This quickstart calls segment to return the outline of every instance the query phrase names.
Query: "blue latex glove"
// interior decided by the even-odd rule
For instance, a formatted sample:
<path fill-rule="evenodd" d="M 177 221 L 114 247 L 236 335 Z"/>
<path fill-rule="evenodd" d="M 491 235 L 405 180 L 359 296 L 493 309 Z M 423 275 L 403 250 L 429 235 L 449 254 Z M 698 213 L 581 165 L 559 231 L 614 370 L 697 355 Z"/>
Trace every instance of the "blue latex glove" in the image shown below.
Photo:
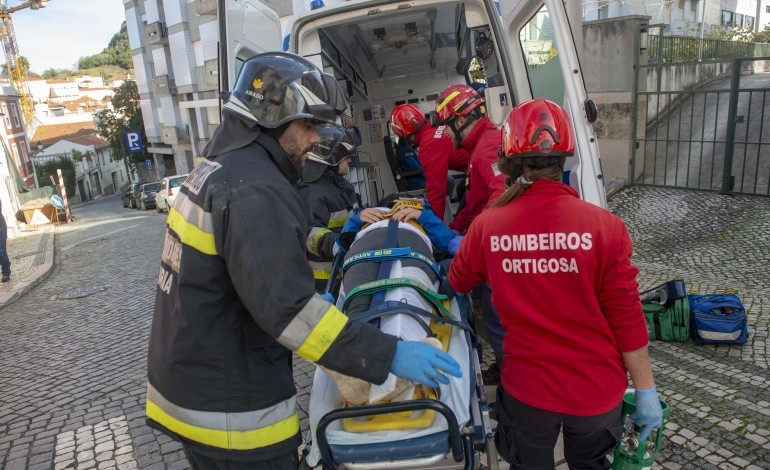
<path fill-rule="evenodd" d="M 399 377 L 433 387 L 438 387 L 439 383 L 448 384 L 449 380 L 444 374 L 460 378 L 462 374 L 459 364 L 447 353 L 427 343 L 414 341 L 398 341 L 396 352 L 391 365 L 390 372 Z"/>
<path fill-rule="evenodd" d="M 335 300 L 333 295 L 330 293 L 323 293 L 325 294 L 321 294 L 321 298 L 334 305 L 335 304 Z"/>
<path fill-rule="evenodd" d="M 653 384 L 652 388 L 647 390 L 635 389 L 635 396 L 636 410 L 630 417 L 634 422 L 642 427 L 639 439 L 640 444 L 645 441 L 650 434 L 652 430 L 661 426 L 663 417 L 662 409 L 659 398 L 656 392 L 656 388 Z"/>
<path fill-rule="evenodd" d="M 455 256 L 460 247 L 461 242 L 464 236 L 460 235 L 455 237 L 449 242 L 448 247 L 449 252 L 451 256 Z"/>

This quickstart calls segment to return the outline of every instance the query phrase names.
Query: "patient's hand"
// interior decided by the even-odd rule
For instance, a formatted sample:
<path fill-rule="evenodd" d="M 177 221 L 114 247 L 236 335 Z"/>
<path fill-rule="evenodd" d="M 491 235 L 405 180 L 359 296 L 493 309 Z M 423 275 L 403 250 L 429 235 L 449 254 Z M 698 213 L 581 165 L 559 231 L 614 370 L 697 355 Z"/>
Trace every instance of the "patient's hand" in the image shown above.
<path fill-rule="evenodd" d="M 374 223 L 378 221 L 383 220 L 384 216 L 383 212 L 377 209 L 372 208 L 368 208 L 361 211 L 358 215 L 362 222 L 367 223 Z"/>
<path fill-rule="evenodd" d="M 421 216 L 422 210 L 417 209 L 415 208 L 408 207 L 401 209 L 392 216 L 392 219 L 399 222 L 406 222 L 410 220 L 416 220 Z"/>

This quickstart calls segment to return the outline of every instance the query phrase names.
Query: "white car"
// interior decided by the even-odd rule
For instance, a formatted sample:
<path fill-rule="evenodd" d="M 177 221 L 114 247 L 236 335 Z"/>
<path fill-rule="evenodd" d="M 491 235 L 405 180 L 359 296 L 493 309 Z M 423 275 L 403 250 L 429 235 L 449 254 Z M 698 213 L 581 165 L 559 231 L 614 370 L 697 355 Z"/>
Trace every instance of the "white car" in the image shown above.
<path fill-rule="evenodd" d="M 161 213 L 168 210 L 173 204 L 175 197 L 178 192 L 180 187 L 184 182 L 187 176 L 188 175 L 176 175 L 165 177 L 161 180 L 159 189 L 157 190 L 155 198 L 157 211 Z"/>

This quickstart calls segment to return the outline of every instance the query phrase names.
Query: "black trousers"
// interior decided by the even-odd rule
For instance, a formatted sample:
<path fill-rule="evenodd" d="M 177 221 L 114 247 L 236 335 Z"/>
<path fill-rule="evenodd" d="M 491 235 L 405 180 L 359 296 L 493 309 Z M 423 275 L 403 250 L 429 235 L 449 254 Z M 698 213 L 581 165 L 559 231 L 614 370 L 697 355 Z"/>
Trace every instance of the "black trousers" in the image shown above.
<path fill-rule="evenodd" d="M 501 385 L 497 387 L 497 403 L 498 425 L 495 434 L 495 443 L 499 453 L 516 470 L 554 470 L 554 449 L 560 430 L 563 434 L 565 457 L 570 469 L 610 469 L 610 464 L 607 455 L 614 449 L 622 432 L 621 413 L 622 400 L 612 411 L 598 415 L 590 416 L 580 416 L 568 415 L 547 411 L 524 404 L 507 393 Z"/>
<path fill-rule="evenodd" d="M 194 470 L 245 470 L 249 469 L 254 470 L 298 470 L 299 458 L 296 451 L 276 457 L 263 460 L 241 461 L 243 460 L 228 460 L 216 458 L 201 454 L 191 447 L 183 444 L 183 451 L 189 463 Z"/>

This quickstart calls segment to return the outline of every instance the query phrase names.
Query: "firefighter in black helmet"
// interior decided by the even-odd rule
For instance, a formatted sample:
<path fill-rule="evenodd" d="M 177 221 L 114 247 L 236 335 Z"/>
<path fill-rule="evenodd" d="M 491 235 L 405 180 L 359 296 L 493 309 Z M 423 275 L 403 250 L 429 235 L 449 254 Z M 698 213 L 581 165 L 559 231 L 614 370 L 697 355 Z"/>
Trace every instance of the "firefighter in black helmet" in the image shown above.
<path fill-rule="evenodd" d="M 290 53 L 264 53 L 245 61 L 224 109 L 222 122 L 204 151 L 206 158 L 189 175 L 169 212 L 148 352 L 148 382 L 146 412 L 150 424 L 180 441 L 193 468 L 296 469 L 300 436 L 291 361 L 292 351 L 309 360 L 348 375 L 381 384 L 390 374 L 435 386 L 450 379 L 441 374 L 460 375 L 459 365 L 443 352 L 424 343 L 403 342 L 384 334 L 368 323 L 351 324 L 346 316 L 315 293 L 312 273 L 304 257 L 308 212 L 300 176 L 307 153 L 319 140 L 316 124 L 332 124 L 348 105 L 336 80 L 305 59 Z"/>
<path fill-rule="evenodd" d="M 357 195 L 352 185 L 345 177 L 349 172 L 349 166 L 356 153 L 358 139 L 354 129 L 345 129 L 335 126 L 317 126 L 321 140 L 309 153 L 309 158 L 303 169 L 303 181 L 308 183 L 310 216 L 309 230 L 306 243 L 308 258 L 316 283 L 316 290 L 323 293 L 331 276 L 332 262 L 336 238 L 347 221 L 357 201 Z M 339 285 L 332 291 L 336 295 Z"/>

